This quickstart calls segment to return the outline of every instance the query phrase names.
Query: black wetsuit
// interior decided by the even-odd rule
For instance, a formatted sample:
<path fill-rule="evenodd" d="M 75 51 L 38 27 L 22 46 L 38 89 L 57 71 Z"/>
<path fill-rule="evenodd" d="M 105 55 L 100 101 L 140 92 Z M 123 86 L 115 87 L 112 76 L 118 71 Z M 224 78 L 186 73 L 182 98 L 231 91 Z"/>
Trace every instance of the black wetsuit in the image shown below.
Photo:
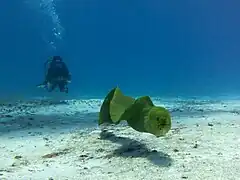
<path fill-rule="evenodd" d="M 48 91 L 50 92 L 52 91 L 58 86 L 60 91 L 62 92 L 66 92 L 67 94 L 68 90 L 67 86 L 69 79 L 70 81 L 70 76 L 69 71 L 66 65 L 62 60 L 61 58 L 57 56 L 52 58 L 54 59 L 47 63 L 48 67 L 45 79 L 45 83 L 49 83 Z"/>

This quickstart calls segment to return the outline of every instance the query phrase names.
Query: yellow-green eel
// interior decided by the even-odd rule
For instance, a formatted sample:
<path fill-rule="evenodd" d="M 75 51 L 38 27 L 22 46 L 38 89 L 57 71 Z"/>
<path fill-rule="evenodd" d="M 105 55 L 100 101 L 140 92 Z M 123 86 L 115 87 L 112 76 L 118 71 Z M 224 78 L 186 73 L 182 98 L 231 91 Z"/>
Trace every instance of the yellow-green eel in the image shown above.
<path fill-rule="evenodd" d="M 98 124 L 100 125 L 105 123 L 112 124 L 119 124 L 123 120 L 127 121 L 128 125 L 138 132 L 143 132 L 152 134 L 158 137 L 164 136 L 171 128 L 171 117 L 169 111 L 163 107 L 155 106 L 151 100 L 149 96 L 143 96 L 136 99 L 129 96 L 125 96 L 117 86 L 108 93 L 103 102 L 100 109 Z"/>

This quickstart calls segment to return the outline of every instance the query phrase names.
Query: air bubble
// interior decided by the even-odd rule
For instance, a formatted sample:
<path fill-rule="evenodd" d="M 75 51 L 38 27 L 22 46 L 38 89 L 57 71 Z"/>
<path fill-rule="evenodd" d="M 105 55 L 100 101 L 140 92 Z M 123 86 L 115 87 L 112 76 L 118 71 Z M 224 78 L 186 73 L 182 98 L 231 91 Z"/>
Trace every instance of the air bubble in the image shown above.
<path fill-rule="evenodd" d="M 47 27 L 51 33 L 51 35 L 51 36 L 47 38 L 47 40 L 52 47 L 52 48 L 56 49 L 56 47 L 57 41 L 62 39 L 62 36 L 64 29 L 61 24 L 61 22 L 56 10 L 56 0 L 38 0 L 34 1 L 30 0 L 27 0 L 26 3 L 30 5 L 34 8 L 38 8 L 38 12 L 40 10 L 43 14 L 47 15 L 48 19 L 49 17 L 52 24 L 52 26 L 48 27 Z M 44 32 L 42 33 L 50 34 L 50 33 L 46 32 Z M 45 36 L 47 35 L 43 34 L 44 37 L 47 37 Z"/>

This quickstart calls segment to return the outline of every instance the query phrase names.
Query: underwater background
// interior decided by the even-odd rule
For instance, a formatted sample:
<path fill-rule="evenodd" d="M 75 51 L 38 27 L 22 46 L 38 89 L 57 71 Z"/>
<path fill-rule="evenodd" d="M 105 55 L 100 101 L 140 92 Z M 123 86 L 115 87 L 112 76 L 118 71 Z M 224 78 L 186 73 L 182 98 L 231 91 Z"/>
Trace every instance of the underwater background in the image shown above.
<path fill-rule="evenodd" d="M 72 75 L 72 82 L 69 86 L 69 95 L 62 94 L 63 97 L 84 97 L 97 96 L 102 97 L 112 88 L 117 85 L 121 88 L 124 94 L 160 96 L 172 97 L 236 95 L 240 92 L 240 34 L 240 10 L 240 1 L 209 1 L 205 0 L 199 1 L 186 0 L 182 1 L 135 0 L 45 0 L 13 0 L 9 1 L 2 1 L 0 16 L 1 20 L 0 37 L 1 41 L 0 50 L 0 66 L 1 96 L 5 97 L 24 96 L 40 96 L 44 94 L 50 96 L 55 93 L 47 93 L 42 89 L 37 89 L 36 85 L 43 81 L 43 65 L 49 56 L 60 54 L 68 65 Z"/>

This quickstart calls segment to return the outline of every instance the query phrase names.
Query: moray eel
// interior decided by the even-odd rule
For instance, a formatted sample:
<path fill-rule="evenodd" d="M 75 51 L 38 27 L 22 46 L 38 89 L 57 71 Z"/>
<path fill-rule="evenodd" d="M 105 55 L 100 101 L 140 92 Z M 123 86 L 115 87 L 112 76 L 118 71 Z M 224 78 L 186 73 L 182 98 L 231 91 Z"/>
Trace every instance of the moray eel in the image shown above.
<path fill-rule="evenodd" d="M 138 132 L 143 132 L 152 134 L 158 137 L 164 136 L 171 128 L 171 117 L 169 111 L 163 107 L 155 106 L 151 100 L 149 96 L 143 96 L 139 98 L 135 99 L 131 97 L 123 95 L 120 89 L 116 87 L 109 92 L 105 98 L 101 106 L 99 116 L 98 124 L 100 125 L 105 123 L 112 124 L 118 124 L 123 120 L 127 121 L 128 125 Z"/>

